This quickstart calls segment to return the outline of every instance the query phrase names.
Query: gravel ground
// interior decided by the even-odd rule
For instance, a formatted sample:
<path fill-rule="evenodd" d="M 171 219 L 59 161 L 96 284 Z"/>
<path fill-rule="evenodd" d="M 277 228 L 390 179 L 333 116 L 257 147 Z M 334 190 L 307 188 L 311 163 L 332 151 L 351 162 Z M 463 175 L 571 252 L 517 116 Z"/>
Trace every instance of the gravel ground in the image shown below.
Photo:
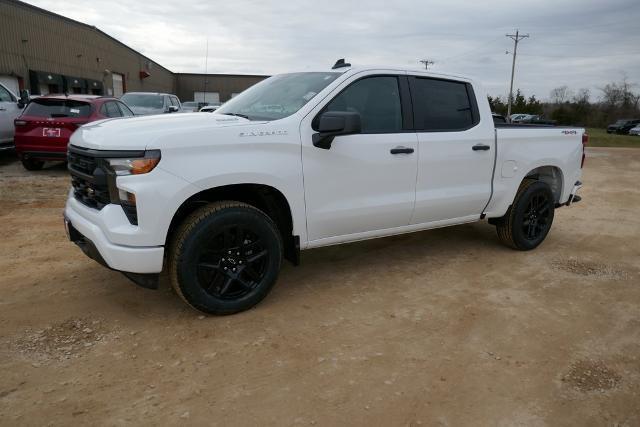
<path fill-rule="evenodd" d="M 300 268 L 286 265 L 272 294 L 254 310 L 228 317 L 204 317 L 185 306 L 164 283 L 159 291 L 140 289 L 118 273 L 100 267 L 65 239 L 61 214 L 69 183 L 64 167 L 55 164 L 38 173 L 24 171 L 10 152 L 0 156 L 0 425 L 343 425 L 523 425 L 638 426 L 640 417 L 640 149 L 591 149 L 587 160 L 581 204 L 558 210 L 552 231 L 543 245 L 531 253 L 514 252 L 498 244 L 494 228 L 486 222 L 304 252 Z"/>

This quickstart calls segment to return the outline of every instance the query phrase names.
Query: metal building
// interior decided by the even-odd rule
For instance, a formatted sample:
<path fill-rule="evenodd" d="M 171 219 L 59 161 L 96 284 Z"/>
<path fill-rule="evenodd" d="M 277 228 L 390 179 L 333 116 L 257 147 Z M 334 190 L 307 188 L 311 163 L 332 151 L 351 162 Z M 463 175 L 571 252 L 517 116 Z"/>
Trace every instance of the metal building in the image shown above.
<path fill-rule="evenodd" d="M 128 91 L 166 92 L 177 94 L 181 101 L 202 100 L 224 102 L 236 94 L 266 77 L 254 75 L 182 74 L 174 73 L 152 60 L 93 26 L 79 22 L 17 0 L 0 0 L 0 81 L 16 93 L 22 89 L 27 89 L 33 94 L 62 93 L 83 93 L 119 96 Z"/>

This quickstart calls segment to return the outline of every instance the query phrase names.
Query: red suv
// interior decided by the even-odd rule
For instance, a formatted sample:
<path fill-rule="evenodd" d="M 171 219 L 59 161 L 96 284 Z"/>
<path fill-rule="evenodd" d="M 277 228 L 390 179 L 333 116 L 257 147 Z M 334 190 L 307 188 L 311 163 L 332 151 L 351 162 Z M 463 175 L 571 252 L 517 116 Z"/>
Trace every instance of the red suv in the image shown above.
<path fill-rule="evenodd" d="M 24 167 L 28 170 L 38 170 L 42 168 L 45 160 L 66 160 L 67 146 L 70 137 L 75 130 L 82 125 L 94 121 L 108 118 L 133 116 L 132 111 L 123 103 L 116 98 L 87 95 L 48 95 L 32 99 L 19 117 L 14 120 L 15 128 L 15 135 L 14 139 L 16 151 Z"/>

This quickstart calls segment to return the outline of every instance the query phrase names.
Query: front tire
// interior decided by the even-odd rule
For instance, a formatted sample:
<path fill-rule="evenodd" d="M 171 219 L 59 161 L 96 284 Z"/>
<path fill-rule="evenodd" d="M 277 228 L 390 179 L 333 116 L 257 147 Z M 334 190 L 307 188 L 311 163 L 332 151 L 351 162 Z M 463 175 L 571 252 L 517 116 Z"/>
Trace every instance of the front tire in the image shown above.
<path fill-rule="evenodd" d="M 548 184 L 541 181 L 530 179 L 525 179 L 520 186 L 513 203 L 503 218 L 498 221 L 496 225 L 498 237 L 502 243 L 514 249 L 521 250 L 530 250 L 535 248 L 543 242 L 551 228 L 554 216 L 555 200 L 551 189 Z"/>
<path fill-rule="evenodd" d="M 169 258 L 169 274 L 172 285 L 176 291 L 189 305 L 198 310 L 209 314 L 222 315 L 232 314 L 249 309 L 266 297 L 277 279 L 282 261 L 283 245 L 281 236 L 275 224 L 265 213 L 247 204 L 231 201 L 222 201 L 210 204 L 195 211 L 182 223 L 171 242 Z"/>

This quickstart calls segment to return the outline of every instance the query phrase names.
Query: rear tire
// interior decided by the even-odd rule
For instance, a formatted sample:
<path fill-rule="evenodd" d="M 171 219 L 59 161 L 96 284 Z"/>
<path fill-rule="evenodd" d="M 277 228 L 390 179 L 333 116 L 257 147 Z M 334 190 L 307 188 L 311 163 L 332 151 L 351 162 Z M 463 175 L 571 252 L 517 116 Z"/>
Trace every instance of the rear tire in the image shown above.
<path fill-rule="evenodd" d="M 512 205 L 507 212 L 496 224 L 497 233 L 500 241 L 507 246 L 519 250 L 530 250 L 535 248 L 543 242 L 551 227 L 554 216 L 555 200 L 551 189 L 548 184 L 541 181 L 530 179 L 525 179 L 520 186 Z"/>
<path fill-rule="evenodd" d="M 41 170 L 42 169 L 44 165 L 44 161 L 36 160 L 34 159 L 24 158 L 20 160 L 22 161 L 23 166 L 26 170 L 33 171 Z"/>
<path fill-rule="evenodd" d="M 212 203 L 197 210 L 187 217 L 178 229 L 171 242 L 169 256 L 169 276 L 173 287 L 186 303 L 195 309 L 209 314 L 222 315 L 232 314 L 249 309 L 266 297 L 277 279 L 282 261 L 283 245 L 281 236 L 274 222 L 263 212 L 248 204 L 231 201 L 221 201 Z"/>

